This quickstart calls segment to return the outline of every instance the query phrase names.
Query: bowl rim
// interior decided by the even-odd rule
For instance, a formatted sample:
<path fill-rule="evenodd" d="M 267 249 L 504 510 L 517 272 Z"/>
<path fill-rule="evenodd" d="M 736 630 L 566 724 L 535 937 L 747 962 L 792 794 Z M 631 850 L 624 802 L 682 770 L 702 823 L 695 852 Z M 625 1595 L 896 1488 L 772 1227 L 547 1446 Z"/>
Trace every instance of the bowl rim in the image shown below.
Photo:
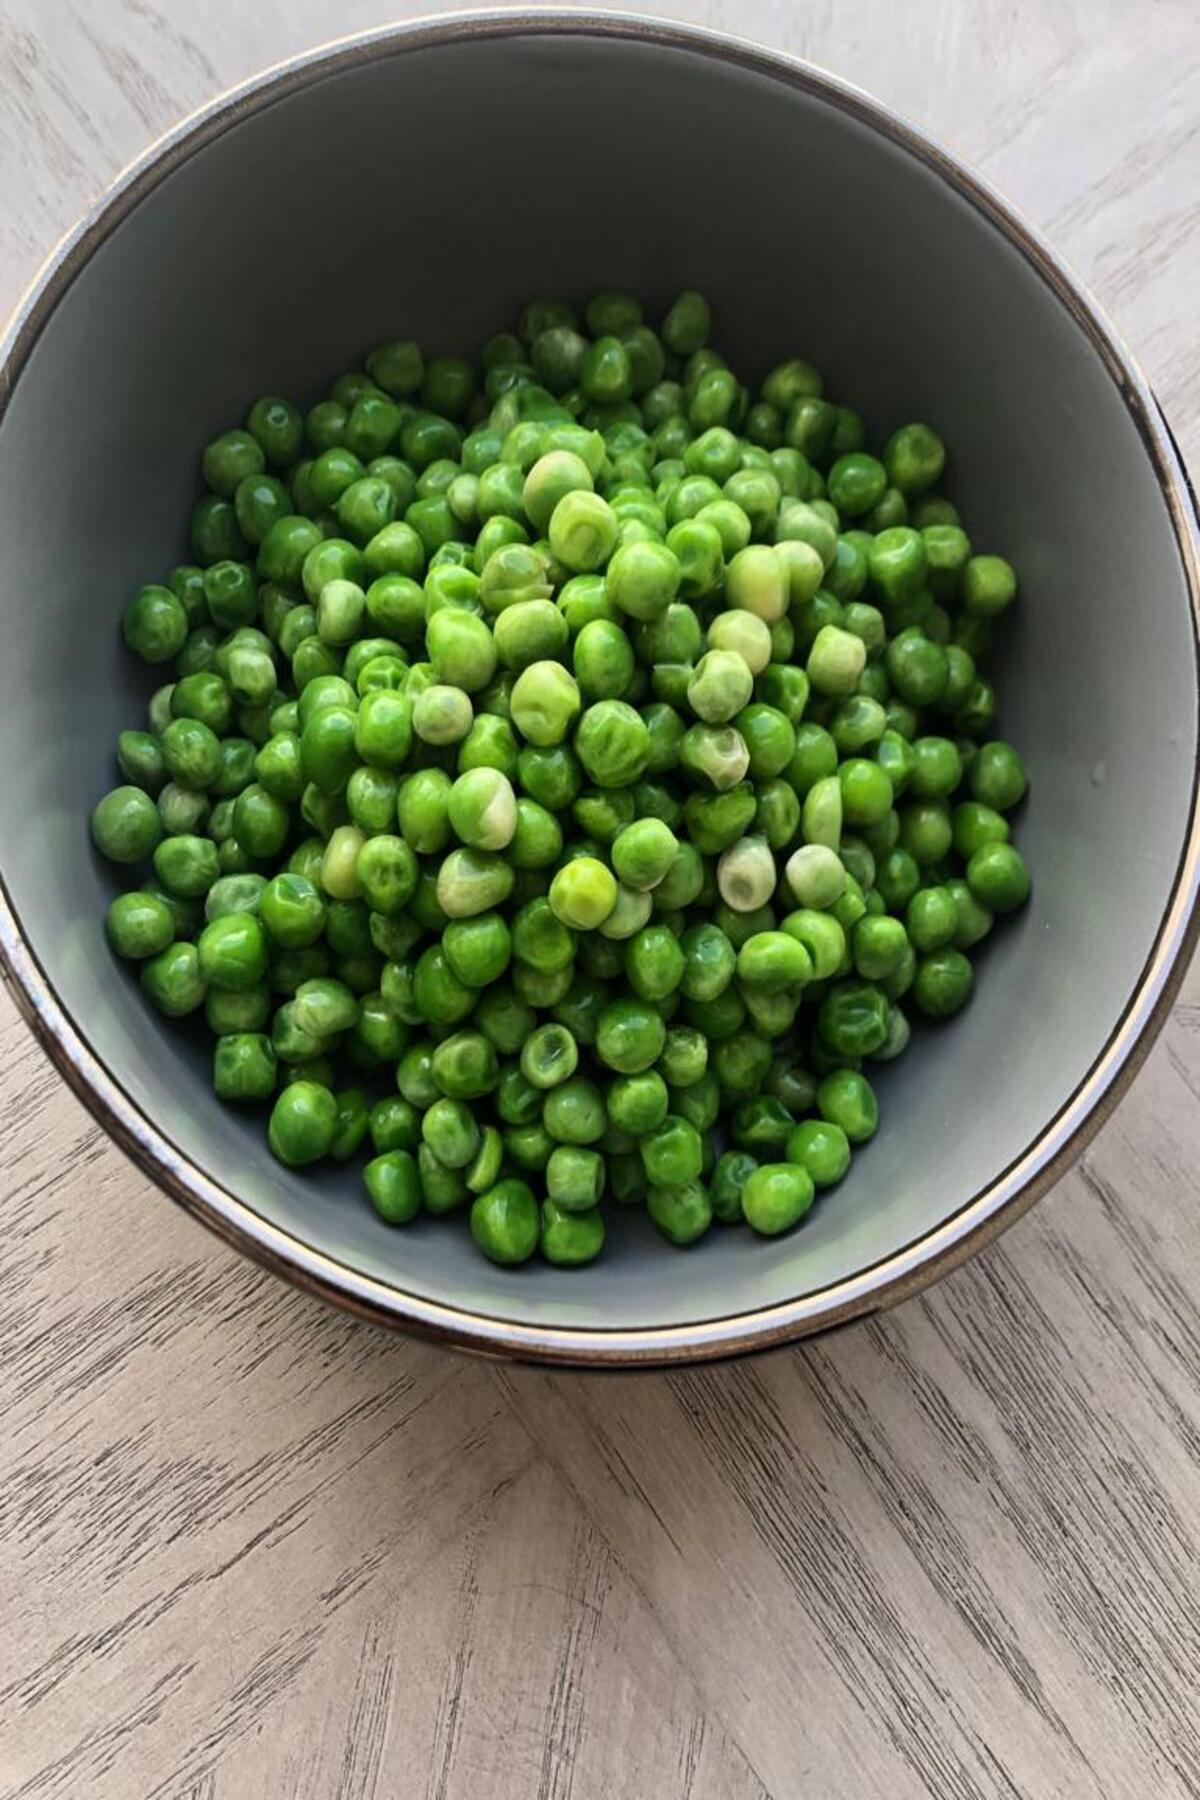
<path fill-rule="evenodd" d="M 584 1328 L 521 1323 L 426 1298 L 356 1270 L 270 1222 L 196 1165 L 143 1113 L 68 1016 L 26 939 L 0 869 L 0 975 L 60 1073 L 121 1148 L 180 1205 L 245 1254 L 294 1283 L 364 1318 L 486 1356 L 592 1367 L 650 1366 L 703 1361 L 771 1347 L 835 1327 L 912 1296 L 992 1241 L 1065 1173 L 1123 1096 L 1167 1016 L 1200 931 L 1200 728 L 1197 724 L 1189 818 L 1167 903 L 1151 950 L 1128 1002 L 1074 1092 L 1023 1153 L 937 1226 L 840 1282 L 774 1305 L 668 1327 Z M 857 87 L 803 60 L 730 34 L 641 14 L 538 7 L 432 15 L 333 40 L 274 65 L 215 97 L 162 135 L 115 178 L 45 260 L 15 307 L 0 343 L 0 424 L 24 364 L 62 296 L 99 246 L 170 173 L 244 118 L 324 76 L 374 60 L 459 41 L 547 36 L 596 37 L 645 43 L 730 64 L 816 98 L 885 137 L 947 183 L 1015 247 L 1075 321 L 1103 362 L 1143 442 L 1168 510 L 1189 592 L 1197 698 L 1200 703 L 1200 527 L 1194 495 L 1167 424 L 1140 369 L 1105 315 L 1055 251 L 992 187 L 928 134 Z"/>

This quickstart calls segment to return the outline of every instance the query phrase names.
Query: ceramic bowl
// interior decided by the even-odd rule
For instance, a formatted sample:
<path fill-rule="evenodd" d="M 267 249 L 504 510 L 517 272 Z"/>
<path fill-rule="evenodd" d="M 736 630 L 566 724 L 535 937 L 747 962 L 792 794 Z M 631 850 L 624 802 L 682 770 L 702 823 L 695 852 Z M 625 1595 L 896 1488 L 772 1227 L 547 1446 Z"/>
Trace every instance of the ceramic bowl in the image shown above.
<path fill-rule="evenodd" d="M 187 121 L 128 172 L 52 259 L 11 324 L 0 387 L 0 547 L 7 597 L 0 679 L 0 939 L 9 985 L 65 1076 L 114 1136 L 170 1195 L 249 1255 L 369 1317 L 484 1352 L 592 1364 L 687 1361 L 778 1343 L 890 1304 L 964 1259 L 1059 1177 L 1126 1083 L 1167 1005 L 1190 943 L 1197 883 L 1197 537 L 1187 485 L 1152 395 L 1109 327 L 1048 247 L 952 157 L 876 103 L 809 67 L 732 40 L 642 19 L 540 12 L 436 20 L 342 43 L 271 71 Z M 688 1254 L 669 1249 L 640 1217 L 618 1219 L 603 1257 L 583 1271 L 488 1266 L 457 1221 L 387 1230 L 363 1199 L 357 1171 L 291 1175 L 270 1159 L 262 1127 L 212 1098 L 205 1042 L 154 1015 L 101 939 L 113 878 L 88 847 L 87 811 L 113 778 L 112 747 L 155 683 L 124 654 L 116 621 L 131 591 L 181 558 L 201 445 L 267 390 L 308 401 L 375 342 L 402 333 L 433 349 L 472 349 L 534 294 L 582 295 L 612 284 L 660 305 L 688 285 L 711 296 L 718 340 L 736 367 L 758 372 L 788 353 L 809 356 L 881 433 L 914 416 L 934 421 L 952 449 L 950 482 L 977 548 L 1003 548 L 1022 577 L 994 670 L 1005 731 L 1025 752 L 1033 783 L 1018 835 L 1036 877 L 1032 904 L 983 949 L 973 1004 L 879 1075 L 883 1128 L 801 1230 L 779 1242 L 718 1230 Z"/>

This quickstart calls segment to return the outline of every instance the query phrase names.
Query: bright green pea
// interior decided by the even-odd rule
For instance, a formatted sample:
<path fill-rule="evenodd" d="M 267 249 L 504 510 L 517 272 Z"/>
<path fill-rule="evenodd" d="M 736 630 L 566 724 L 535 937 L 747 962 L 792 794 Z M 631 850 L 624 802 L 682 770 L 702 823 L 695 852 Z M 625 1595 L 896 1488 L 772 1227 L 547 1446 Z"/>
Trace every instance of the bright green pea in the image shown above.
<path fill-rule="evenodd" d="M 501 851 L 510 844 L 515 834 L 517 822 L 517 802 L 511 783 L 505 775 L 493 768 L 477 768 L 459 776 L 452 786 L 448 801 L 448 815 L 451 828 L 462 843 L 484 851 Z"/>
<path fill-rule="evenodd" d="M 724 1223 L 737 1223 L 742 1221 L 742 1194 L 746 1180 L 758 1165 L 755 1157 L 744 1149 L 725 1151 L 718 1159 L 712 1173 L 709 1194 L 713 1215 Z"/>
<path fill-rule="evenodd" d="M 657 1228 L 671 1242 L 682 1247 L 697 1241 L 711 1226 L 713 1209 L 703 1184 L 697 1179 L 678 1186 L 649 1185 L 646 1196 L 647 1211 Z"/>
<path fill-rule="evenodd" d="M 188 631 L 188 618 L 183 604 L 169 588 L 155 585 L 141 587 L 126 609 L 121 623 L 124 640 L 129 649 L 144 661 L 153 664 L 165 662 L 178 655 L 184 644 Z"/>
<path fill-rule="evenodd" d="M 197 943 L 201 975 L 207 985 L 223 991 L 237 992 L 256 987 L 262 980 L 267 968 L 267 938 L 256 915 L 243 912 L 232 912 L 212 919 L 205 927 Z"/>
<path fill-rule="evenodd" d="M 175 940 L 176 924 L 171 909 L 165 901 L 150 893 L 135 891 L 117 896 L 110 904 L 106 920 L 106 930 L 109 942 L 116 954 L 128 960 L 143 961 L 164 951 Z"/>
<path fill-rule="evenodd" d="M 164 839 L 155 849 L 153 859 L 155 874 L 164 887 L 183 898 L 199 898 L 206 894 L 221 873 L 216 845 L 211 840 L 189 834 L 182 834 Z"/>
<path fill-rule="evenodd" d="M 562 832 L 553 814 L 534 800 L 522 796 L 516 800 L 516 822 L 508 856 L 517 870 L 541 870 L 554 863 L 562 850 Z"/>
<path fill-rule="evenodd" d="M 1002 812 L 1010 810 L 1020 802 L 1027 790 L 1028 782 L 1023 762 L 1018 752 L 1008 743 L 996 740 L 982 745 L 968 767 L 968 783 L 972 796 L 976 801 Z"/>
<path fill-rule="evenodd" d="M 434 682 L 417 694 L 412 706 L 412 729 L 424 743 L 439 746 L 457 743 L 467 736 L 474 717 L 471 699 L 461 689 Z"/>
<path fill-rule="evenodd" d="M 1001 557 L 992 555 L 971 556 L 963 571 L 961 585 L 964 606 L 971 614 L 990 619 L 999 616 L 1014 600 L 1017 588 L 1016 576 L 1012 566 Z"/>
<path fill-rule="evenodd" d="M 734 650 L 713 649 L 706 652 L 695 667 L 687 684 L 687 702 L 693 713 L 707 724 L 723 724 L 732 720 L 747 706 L 753 691 L 753 674 L 743 656 Z"/>
<path fill-rule="evenodd" d="M 821 1117 L 841 1128 L 852 1145 L 862 1143 L 874 1135 L 878 1121 L 878 1108 L 874 1093 L 865 1077 L 853 1069 L 839 1068 L 826 1075 L 817 1087 L 816 1100 Z"/>
<path fill-rule="evenodd" d="M 485 1257 L 502 1265 L 515 1265 L 528 1260 L 538 1247 L 541 1225 L 540 1213 L 531 1188 L 522 1180 L 511 1178 L 502 1181 L 476 1198 L 471 1206 L 470 1223 L 473 1238 Z"/>
<path fill-rule="evenodd" d="M 446 927 L 442 942 L 451 969 L 460 982 L 471 988 L 480 989 L 499 979 L 508 967 L 512 952 L 512 939 L 508 925 L 500 914 L 494 912 L 454 921 Z"/>
<path fill-rule="evenodd" d="M 658 1064 L 659 1071 L 672 1092 L 690 1089 L 703 1079 L 707 1071 L 708 1055 L 708 1042 L 701 1032 L 689 1025 L 672 1025 L 667 1032 L 663 1051 Z"/>
<path fill-rule="evenodd" d="M 547 1195 L 563 1213 L 583 1213 L 598 1205 L 605 1187 L 605 1159 L 597 1152 L 574 1144 L 562 1143 L 551 1153 L 545 1172 Z"/>
<path fill-rule="evenodd" d="M 592 931 L 607 919 L 616 905 L 618 892 L 616 879 L 608 868 L 594 856 L 580 856 L 572 859 L 556 873 L 551 883 L 548 898 L 551 907 L 562 923 L 575 930 Z"/>
<path fill-rule="evenodd" d="M 958 1012 L 971 996 L 974 978 L 970 962 L 962 951 L 952 946 L 946 946 L 932 951 L 919 959 L 912 989 L 912 998 L 919 1011 L 932 1018 L 947 1018 Z"/>
<path fill-rule="evenodd" d="M 542 1124 L 549 1135 L 557 1144 L 588 1145 L 596 1143 L 605 1135 L 608 1120 L 604 1102 L 599 1090 L 592 1082 L 577 1075 L 556 1085 L 547 1093 L 542 1112 Z"/>
<path fill-rule="evenodd" d="M 158 1010 L 170 1017 L 179 1017 L 191 1012 L 203 1003 L 206 991 L 196 946 L 190 943 L 176 942 L 142 963 L 140 982 L 143 991 Z"/>
<path fill-rule="evenodd" d="M 651 1069 L 641 1073 L 619 1076 L 609 1086 L 606 1103 L 609 1118 L 613 1125 L 635 1137 L 655 1129 L 665 1120 L 669 1107 L 667 1086 L 663 1076 Z"/>
<path fill-rule="evenodd" d="M 466 1202 L 469 1196 L 464 1171 L 450 1168 L 439 1160 L 426 1143 L 421 1142 L 416 1154 L 418 1176 L 424 1209 L 434 1216 L 441 1216 L 455 1210 Z"/>
<path fill-rule="evenodd" d="M 625 973 L 630 986 L 639 997 L 648 1001 L 660 1001 L 679 987 L 684 969 L 684 954 L 678 939 L 668 926 L 654 923 L 641 929 L 628 941 L 624 954 Z"/>
<path fill-rule="evenodd" d="M 974 853 L 967 864 L 966 879 L 971 893 L 979 903 L 991 913 L 1003 913 L 1017 909 L 1028 899 L 1032 882 L 1022 856 L 1011 844 L 1000 842 L 983 843 Z"/>
<path fill-rule="evenodd" d="M 397 1145 L 384 1150 L 369 1161 L 364 1168 L 364 1182 L 370 1201 L 385 1223 L 396 1225 L 410 1222 L 421 1209 L 422 1195 L 417 1163 L 408 1146 Z"/>
<path fill-rule="evenodd" d="M 574 574 L 588 573 L 605 569 L 619 542 L 619 522 L 611 506 L 598 494 L 576 490 L 567 493 L 556 504 L 549 520 L 548 537 L 551 551 L 556 561 Z"/>
<path fill-rule="evenodd" d="M 480 1136 L 478 1127 L 470 1107 L 464 1101 L 442 1097 L 434 1102 L 424 1115 L 421 1126 L 422 1138 L 439 1160 L 449 1168 L 464 1169 L 473 1159 L 479 1146 Z"/>
<path fill-rule="evenodd" d="M 558 662 L 538 661 L 524 669 L 513 686 L 510 702 L 513 724 L 530 744 L 543 748 L 560 745 L 581 709 L 580 691 L 574 678 Z"/>
<path fill-rule="evenodd" d="M 662 1124 L 641 1138 L 639 1148 L 648 1181 L 652 1186 L 681 1187 L 699 1177 L 703 1161 L 701 1139 L 698 1130 L 686 1118 L 669 1114 Z"/>
<path fill-rule="evenodd" d="M 453 919 L 467 918 L 502 905 L 512 891 L 514 876 L 513 868 L 496 853 L 470 847 L 452 850 L 443 860 L 437 875 L 436 888 L 437 901 L 446 917 Z"/>
<path fill-rule="evenodd" d="M 788 1137 L 786 1148 L 787 1160 L 805 1169 L 816 1189 L 823 1189 L 836 1185 L 845 1175 L 851 1163 L 850 1141 L 840 1125 L 824 1119 L 808 1119 L 797 1125 Z"/>
<path fill-rule="evenodd" d="M 679 851 L 679 841 L 672 830 L 658 818 L 642 818 L 634 821 L 617 834 L 612 845 L 613 869 L 621 882 L 639 892 L 647 892 L 657 887 L 668 873 Z"/>
<path fill-rule="evenodd" d="M 602 787 L 621 788 L 633 785 L 645 771 L 650 755 L 649 731 L 635 708 L 620 700 L 599 700 L 585 711 L 575 732 L 575 751 L 589 778 Z"/>
<path fill-rule="evenodd" d="M 640 621 L 658 618 L 674 599 L 680 586 L 681 570 L 678 560 L 664 542 L 625 542 L 610 559 L 605 576 L 607 597 L 618 612 Z"/>
<path fill-rule="evenodd" d="M 431 768 L 418 771 L 405 779 L 400 788 L 397 803 L 397 813 L 401 834 L 419 855 L 434 855 L 441 851 L 450 840 L 449 799 L 452 783 L 449 776 L 441 769 Z"/>
<path fill-rule="evenodd" d="M 569 635 L 569 626 L 561 611 L 548 599 L 538 598 L 518 601 L 506 607 L 495 619 L 493 628 L 496 651 L 506 670 L 518 672 L 540 662 L 556 662 L 565 649 Z"/>
<path fill-rule="evenodd" d="M 634 656 L 629 640 L 619 625 L 605 619 L 594 619 L 583 625 L 576 637 L 572 652 L 572 666 L 581 692 L 591 700 L 617 699 L 625 693 L 633 676 Z"/>
<path fill-rule="evenodd" d="M 541 1205 L 539 1247 L 545 1260 L 559 1266 L 579 1266 L 595 1259 L 603 1247 L 605 1232 L 603 1216 L 598 1208 L 581 1211 L 569 1209 L 549 1194 Z"/>
<path fill-rule="evenodd" d="M 245 1032 L 220 1036 L 214 1048 L 213 1073 L 213 1086 L 218 1098 L 231 1103 L 257 1102 L 269 1098 L 275 1089 L 277 1076 L 277 1060 L 270 1038 L 261 1033 Z"/>
<path fill-rule="evenodd" d="M 572 1034 L 561 1024 L 551 1023 L 539 1027 L 531 1035 L 522 1049 L 520 1059 L 521 1072 L 529 1084 L 540 1089 L 549 1089 L 568 1079 L 578 1065 L 578 1047 Z"/>
<path fill-rule="evenodd" d="M 741 1195 L 742 1213 L 751 1228 L 762 1235 L 774 1236 L 791 1229 L 801 1221 L 811 1207 L 815 1193 L 812 1177 L 804 1166 L 790 1162 L 761 1164 L 746 1176 Z"/>
<path fill-rule="evenodd" d="M 797 938 L 785 931 L 764 931 L 755 933 L 742 944 L 737 956 L 737 971 L 739 979 L 747 986 L 771 993 L 805 983 L 813 978 L 813 965 L 805 947 Z"/>
<path fill-rule="evenodd" d="M 162 823 L 154 801 L 141 788 L 127 785 L 113 789 L 98 802 L 91 815 L 91 835 L 96 848 L 112 862 L 131 863 L 142 861 L 157 849 L 162 835 Z"/>

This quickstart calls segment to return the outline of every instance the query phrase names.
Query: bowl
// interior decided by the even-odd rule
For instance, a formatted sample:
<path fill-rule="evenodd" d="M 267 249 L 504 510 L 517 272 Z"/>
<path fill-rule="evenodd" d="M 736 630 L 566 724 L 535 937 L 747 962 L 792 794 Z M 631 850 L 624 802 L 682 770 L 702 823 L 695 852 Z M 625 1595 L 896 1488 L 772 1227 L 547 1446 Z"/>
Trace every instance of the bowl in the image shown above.
<path fill-rule="evenodd" d="M 0 540 L 9 599 L 0 680 L 0 946 L 12 991 L 66 1078 L 121 1145 L 180 1203 L 250 1256 L 359 1313 L 482 1352 L 599 1365 L 696 1360 L 781 1342 L 896 1302 L 983 1245 L 1060 1175 L 1127 1083 L 1168 1005 L 1194 934 L 1198 862 L 1197 520 L 1172 443 L 1146 383 L 1094 306 L 1047 247 L 960 163 L 867 97 L 802 64 L 721 36 L 631 17 L 542 11 L 437 19 L 341 43 L 275 69 L 191 118 L 132 167 L 53 257 L 11 322 L 0 390 Z M 1019 835 L 1036 877 L 1032 904 L 987 945 L 972 1006 L 880 1075 L 883 1129 L 800 1231 L 779 1242 L 723 1231 L 683 1255 L 662 1244 L 642 1218 L 621 1218 L 600 1261 L 582 1271 L 493 1268 L 444 1220 L 390 1232 L 367 1206 L 355 1171 L 291 1175 L 269 1157 L 262 1127 L 212 1099 L 205 1046 L 154 1014 L 104 948 L 100 926 L 113 878 L 88 847 L 87 812 L 108 784 L 116 732 L 139 719 L 154 678 L 124 654 L 116 621 L 131 591 L 181 558 L 199 447 L 266 390 L 305 400 L 376 341 L 403 333 L 434 349 L 472 349 L 534 294 L 581 295 L 612 284 L 662 304 L 687 285 L 711 296 L 719 342 L 739 369 L 802 353 L 883 432 L 914 416 L 935 422 L 952 450 L 951 482 L 977 548 L 1004 548 L 1022 577 L 995 669 L 1004 730 L 1025 752 L 1034 784 Z"/>

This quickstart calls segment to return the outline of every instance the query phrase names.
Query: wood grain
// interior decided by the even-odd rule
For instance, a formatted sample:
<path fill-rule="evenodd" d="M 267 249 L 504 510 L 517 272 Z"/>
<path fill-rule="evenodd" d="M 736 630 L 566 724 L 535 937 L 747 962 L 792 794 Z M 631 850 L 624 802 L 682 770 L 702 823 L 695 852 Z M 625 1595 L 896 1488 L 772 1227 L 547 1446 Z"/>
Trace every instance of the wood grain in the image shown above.
<path fill-rule="evenodd" d="M 877 1791 L 897 1800 L 1171 1800 L 1200 1793 L 1195 1694 L 1200 1658 L 1200 980 L 1193 971 L 1159 1047 L 1081 1167 L 996 1247 L 934 1291 L 883 1320 L 755 1363 L 661 1376 L 593 1378 L 474 1364 L 372 1331 L 274 1283 L 183 1219 L 107 1143 L 0 1001 L 0 1409 L 0 1800 L 467 1800 L 855 1800 Z M 1193 465 L 1200 464 L 1200 396 L 1193 297 L 1200 289 L 1200 26 L 1193 1 L 930 0 L 918 10 L 867 0 L 675 2 L 667 10 L 794 49 L 871 88 L 976 163 L 1066 252 L 1145 363 Z M 294 50 L 416 9 L 391 5 L 159 0 L 4 0 L 0 7 L 0 299 L 8 303 L 97 189 L 162 129 L 225 85 Z"/>

